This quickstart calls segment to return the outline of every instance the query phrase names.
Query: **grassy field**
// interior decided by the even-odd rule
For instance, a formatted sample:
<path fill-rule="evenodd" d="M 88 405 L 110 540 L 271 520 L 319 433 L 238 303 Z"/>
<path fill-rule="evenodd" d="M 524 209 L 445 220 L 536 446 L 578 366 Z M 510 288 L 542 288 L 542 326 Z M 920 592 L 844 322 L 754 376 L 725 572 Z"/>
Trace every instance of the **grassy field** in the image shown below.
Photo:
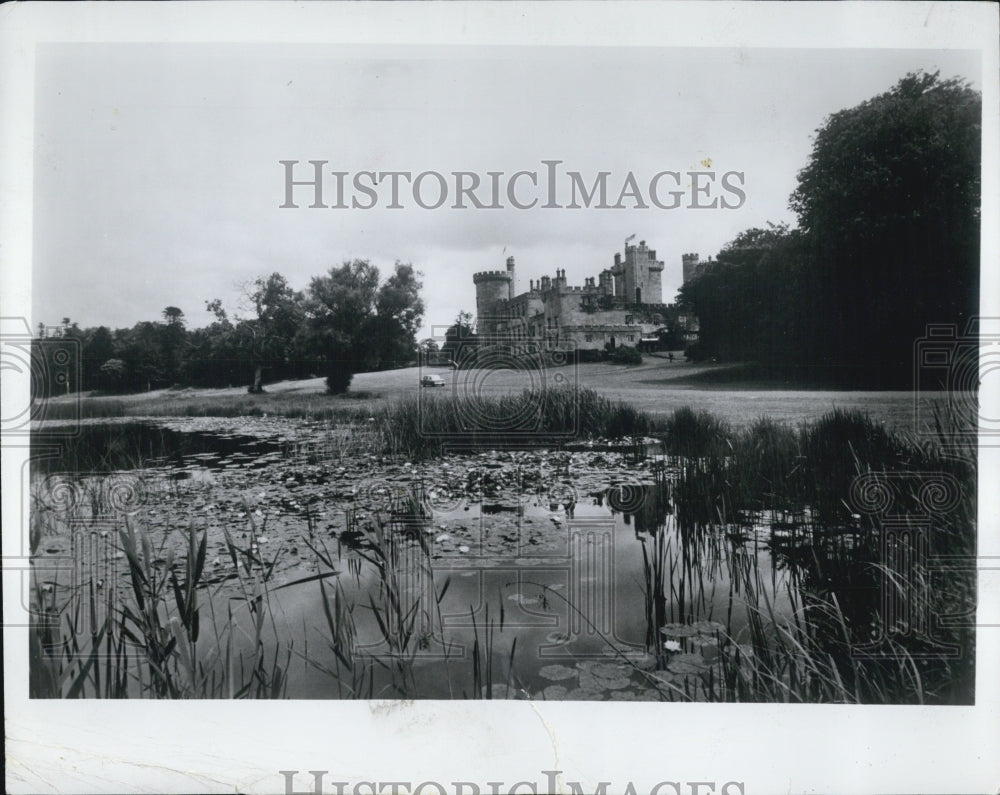
<path fill-rule="evenodd" d="M 810 421 L 835 408 L 860 410 L 898 430 L 916 430 L 913 393 L 901 391 L 845 391 L 774 388 L 759 384 L 724 383 L 716 386 L 697 383 L 698 377 L 726 370 L 726 365 L 694 365 L 684 362 L 649 357 L 638 367 L 596 363 L 539 370 L 473 370 L 456 372 L 445 368 L 410 368 L 355 375 L 348 395 L 326 396 L 323 378 L 269 384 L 264 395 L 248 395 L 244 387 L 220 389 L 165 389 L 139 394 L 109 397 L 82 397 L 86 405 L 85 415 L 178 416 L 262 414 L 338 417 L 360 415 L 419 392 L 419 376 L 428 371 L 444 376 L 446 389 L 427 390 L 441 395 L 452 393 L 465 397 L 492 396 L 515 393 L 529 387 L 542 388 L 570 385 L 586 386 L 613 400 L 619 400 L 653 416 L 665 416 L 684 406 L 707 411 L 740 428 L 763 416 L 794 425 Z M 52 399 L 52 416 L 61 416 L 79 396 Z M 929 417 L 931 405 L 944 403 L 944 393 L 930 393 L 921 406 L 921 417 Z"/>

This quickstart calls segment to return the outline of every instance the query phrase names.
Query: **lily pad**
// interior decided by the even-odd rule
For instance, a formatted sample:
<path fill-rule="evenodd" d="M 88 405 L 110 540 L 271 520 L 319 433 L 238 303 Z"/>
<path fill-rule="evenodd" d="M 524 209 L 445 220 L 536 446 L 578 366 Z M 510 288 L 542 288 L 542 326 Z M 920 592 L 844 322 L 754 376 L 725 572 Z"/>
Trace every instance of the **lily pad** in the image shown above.
<path fill-rule="evenodd" d="M 703 657 L 698 654 L 679 654 L 669 662 L 668 668 L 671 672 L 679 674 L 699 674 L 707 670 L 707 665 Z"/>
<path fill-rule="evenodd" d="M 643 671 L 649 671 L 655 668 L 657 661 L 655 656 L 642 651 L 629 651 L 622 654 L 627 659 L 630 666 Z M 615 655 L 616 659 L 619 655 Z"/>
<path fill-rule="evenodd" d="M 597 677 L 592 674 L 585 672 L 580 672 L 580 685 L 582 689 L 592 689 L 601 692 L 619 690 L 626 688 L 630 685 L 631 681 L 628 676 L 622 675 L 611 677 Z"/>
<path fill-rule="evenodd" d="M 566 695 L 565 700 L 572 701 L 601 701 L 605 700 L 603 692 L 596 690 L 581 687 L 570 691 Z"/>
<path fill-rule="evenodd" d="M 725 626 L 721 622 L 706 620 L 702 620 L 690 625 L 699 633 L 705 635 L 714 635 L 725 630 Z"/>
<path fill-rule="evenodd" d="M 562 700 L 566 698 L 568 692 L 567 688 L 561 685 L 550 685 L 542 691 L 545 700 L 549 700 L 553 701 Z"/>
<path fill-rule="evenodd" d="M 623 663 L 595 663 L 588 668 L 590 673 L 599 678 L 612 679 L 628 674 L 628 667 Z"/>
<path fill-rule="evenodd" d="M 691 637 L 698 634 L 698 630 L 689 625 L 673 623 L 665 625 L 659 629 L 662 634 L 671 637 Z"/>
<path fill-rule="evenodd" d="M 551 664 L 543 667 L 539 672 L 542 677 L 554 681 L 562 681 L 577 676 L 578 671 L 569 667 L 557 664 Z"/>

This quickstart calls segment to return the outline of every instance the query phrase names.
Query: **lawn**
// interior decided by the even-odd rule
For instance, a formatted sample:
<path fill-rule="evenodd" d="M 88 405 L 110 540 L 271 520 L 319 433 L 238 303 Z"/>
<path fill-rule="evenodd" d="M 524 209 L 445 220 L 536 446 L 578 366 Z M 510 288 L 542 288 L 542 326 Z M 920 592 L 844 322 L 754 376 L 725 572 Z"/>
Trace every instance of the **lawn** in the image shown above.
<path fill-rule="evenodd" d="M 774 388 L 756 383 L 726 383 L 715 385 L 699 383 L 696 377 L 725 369 L 726 365 L 693 365 L 683 361 L 647 357 L 643 364 L 635 366 L 592 363 L 546 369 L 453 371 L 445 368 L 409 368 L 356 375 L 346 396 L 326 396 L 323 378 L 268 384 L 264 395 L 249 395 L 242 386 L 222 389 L 164 389 L 138 394 L 110 397 L 62 397 L 51 400 L 51 416 L 71 416 L 74 403 L 82 399 L 85 415 L 176 416 L 264 414 L 324 417 L 358 416 L 406 395 L 418 394 L 420 374 L 431 372 L 442 375 L 447 386 L 433 392 L 468 396 L 509 394 L 527 388 L 573 384 L 589 388 L 652 415 L 665 416 L 686 405 L 705 410 L 741 428 L 762 415 L 794 425 L 814 419 L 835 408 L 858 409 L 898 430 L 914 430 L 916 420 L 914 394 L 904 391 L 848 391 Z M 920 420 L 930 416 L 930 406 L 946 404 L 946 393 L 932 393 L 921 398 Z"/>

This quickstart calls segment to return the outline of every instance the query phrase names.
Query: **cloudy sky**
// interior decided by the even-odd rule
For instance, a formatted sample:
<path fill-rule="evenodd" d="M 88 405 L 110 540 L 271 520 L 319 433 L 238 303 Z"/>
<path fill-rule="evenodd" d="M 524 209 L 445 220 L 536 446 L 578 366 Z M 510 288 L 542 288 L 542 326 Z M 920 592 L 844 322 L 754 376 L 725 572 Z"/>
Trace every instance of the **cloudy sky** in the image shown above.
<path fill-rule="evenodd" d="M 565 268 L 570 285 L 605 268 L 630 234 L 646 240 L 665 262 L 664 301 L 671 301 L 680 283 L 681 253 L 714 254 L 741 229 L 794 220 L 787 201 L 811 149 L 811 136 L 827 115 L 885 91 L 907 72 L 923 68 L 979 84 L 979 54 L 960 51 L 519 47 L 361 47 L 298 45 L 40 44 L 36 64 L 33 319 L 54 325 L 66 315 L 82 325 L 119 327 L 158 318 L 165 305 L 179 306 L 194 327 L 210 321 L 203 302 L 217 297 L 238 314 L 239 284 L 278 270 L 297 288 L 344 259 L 368 258 L 387 274 L 396 260 L 409 261 L 424 274 L 425 330 L 448 324 L 460 309 L 474 310 L 473 271 L 501 268 L 507 255 L 517 258 L 519 283 Z M 305 191 L 297 189 L 298 209 L 284 209 L 284 160 L 329 160 L 328 171 L 442 171 L 538 171 L 548 158 L 591 179 L 607 170 L 613 198 L 630 171 L 643 187 L 659 171 L 743 171 L 746 202 L 738 209 L 448 209 L 385 209 L 386 199 L 375 209 L 309 209 Z"/>

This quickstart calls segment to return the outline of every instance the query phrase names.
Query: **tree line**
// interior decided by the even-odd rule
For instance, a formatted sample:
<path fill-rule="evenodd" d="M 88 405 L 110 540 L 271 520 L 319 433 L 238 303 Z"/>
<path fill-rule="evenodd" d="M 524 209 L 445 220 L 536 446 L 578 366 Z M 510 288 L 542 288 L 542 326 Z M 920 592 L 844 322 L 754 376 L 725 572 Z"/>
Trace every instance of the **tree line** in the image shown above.
<path fill-rule="evenodd" d="M 369 261 L 355 259 L 312 279 L 305 291 L 294 290 L 279 272 L 260 277 L 243 287 L 247 315 L 230 317 L 218 298 L 204 303 L 213 320 L 203 328 L 188 328 L 184 311 L 168 305 L 158 319 L 115 330 L 103 326 L 82 329 L 66 317 L 58 327 L 48 329 L 41 323 L 33 355 L 46 364 L 45 373 L 58 369 L 68 377 L 36 379 L 35 390 L 41 397 L 75 389 L 120 393 L 179 386 L 206 387 L 247 386 L 249 392 L 261 392 L 265 383 L 281 380 L 324 376 L 330 393 L 346 392 L 355 373 L 403 366 L 417 359 L 416 333 L 424 313 L 421 276 L 409 263 L 397 262 L 391 275 L 384 279 Z M 58 368 L 54 367 L 45 349 L 61 342 Z"/>
<path fill-rule="evenodd" d="M 691 358 L 754 362 L 776 371 L 844 385 L 911 387 L 914 370 L 914 346 L 930 324 L 954 324 L 960 337 L 978 312 L 979 286 L 981 95 L 960 79 L 942 80 L 937 73 L 910 73 L 887 92 L 829 117 L 815 135 L 813 150 L 789 202 L 799 228 L 777 225 L 746 230 L 725 246 L 712 263 L 680 289 L 679 304 L 699 317 L 700 338 L 688 353 Z"/>

